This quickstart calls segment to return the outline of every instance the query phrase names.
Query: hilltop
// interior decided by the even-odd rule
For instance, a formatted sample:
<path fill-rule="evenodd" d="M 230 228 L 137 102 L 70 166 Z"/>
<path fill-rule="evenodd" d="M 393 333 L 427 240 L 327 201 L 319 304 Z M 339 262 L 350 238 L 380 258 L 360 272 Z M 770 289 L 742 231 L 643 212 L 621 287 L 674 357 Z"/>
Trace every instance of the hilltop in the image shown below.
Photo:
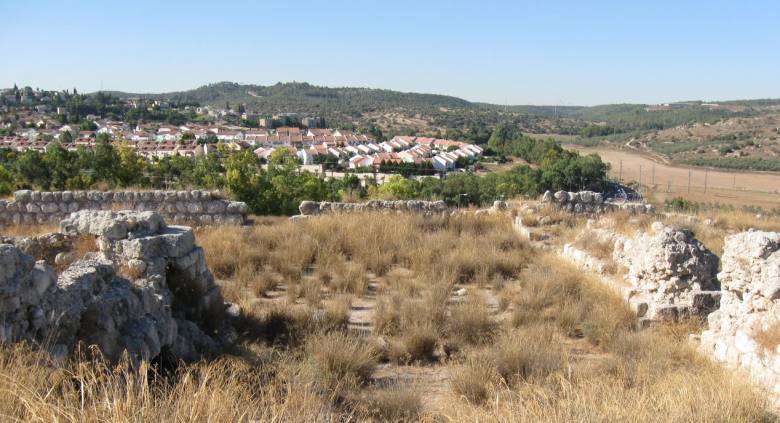
<path fill-rule="evenodd" d="M 220 82 L 202 86 L 191 90 L 158 94 L 132 94 L 120 92 L 112 92 L 111 94 L 125 98 L 129 97 L 162 98 L 183 102 L 195 102 L 205 105 L 223 106 L 226 102 L 243 104 L 262 113 L 291 112 L 316 113 L 320 111 L 339 110 L 345 111 L 352 110 L 367 112 L 383 109 L 401 107 L 418 107 L 475 108 L 474 103 L 455 97 L 443 95 L 400 92 L 391 90 L 357 87 L 338 87 L 334 88 L 317 86 L 304 82 L 279 83 L 267 86 L 226 82 Z"/>

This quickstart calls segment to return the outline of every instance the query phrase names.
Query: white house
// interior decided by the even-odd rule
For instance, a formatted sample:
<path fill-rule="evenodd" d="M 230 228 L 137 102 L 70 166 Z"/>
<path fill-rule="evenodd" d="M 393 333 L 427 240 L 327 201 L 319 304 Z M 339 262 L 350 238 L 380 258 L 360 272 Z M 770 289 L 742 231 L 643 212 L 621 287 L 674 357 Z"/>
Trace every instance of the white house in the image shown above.
<path fill-rule="evenodd" d="M 451 170 L 455 168 L 455 160 L 442 154 L 433 157 L 432 161 L 434 169 L 441 172 L 445 172 Z"/>

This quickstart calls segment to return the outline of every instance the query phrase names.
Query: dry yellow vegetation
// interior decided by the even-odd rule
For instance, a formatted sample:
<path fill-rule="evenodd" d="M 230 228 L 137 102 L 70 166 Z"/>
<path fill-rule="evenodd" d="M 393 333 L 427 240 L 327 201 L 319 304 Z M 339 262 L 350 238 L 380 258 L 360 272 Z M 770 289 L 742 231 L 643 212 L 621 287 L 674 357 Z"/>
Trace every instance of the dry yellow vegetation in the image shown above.
<path fill-rule="evenodd" d="M 72 359 L 62 364 L 20 345 L 0 348 L 0 416 L 10 421 L 584 421 L 589 422 L 642 421 L 686 422 L 701 421 L 777 421 L 764 396 L 697 353 L 687 341 L 687 334 L 697 329 L 694 323 L 636 331 L 632 312 L 611 291 L 550 254 L 538 251 L 516 236 L 506 216 L 427 217 L 406 215 L 357 214 L 346 216 L 325 216 L 299 221 L 265 219 L 250 228 L 226 227 L 200 229 L 196 235 L 228 299 L 241 305 L 238 345 L 219 359 L 190 364 L 150 363 L 134 370 L 124 363 L 112 368 L 98 359 Z"/>

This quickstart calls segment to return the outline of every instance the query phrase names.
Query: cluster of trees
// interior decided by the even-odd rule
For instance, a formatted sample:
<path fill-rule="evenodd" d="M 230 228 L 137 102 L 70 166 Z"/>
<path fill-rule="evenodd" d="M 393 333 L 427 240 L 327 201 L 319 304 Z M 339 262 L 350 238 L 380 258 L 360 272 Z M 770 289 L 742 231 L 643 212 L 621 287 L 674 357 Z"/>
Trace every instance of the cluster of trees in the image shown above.
<path fill-rule="evenodd" d="M 425 177 L 417 180 L 404 178 L 399 175 L 394 176 L 387 182 L 381 185 L 370 185 L 367 190 L 368 197 L 380 199 L 425 199 L 430 200 L 441 199 L 452 205 L 477 205 L 486 204 L 498 199 L 509 199 L 521 195 L 530 196 L 537 195 L 542 189 L 539 178 L 538 171 L 528 166 L 518 166 L 511 170 L 500 173 L 493 173 L 482 176 L 471 173 L 453 173 L 442 179 L 431 177 Z"/>
<path fill-rule="evenodd" d="M 220 188 L 223 184 L 222 169 L 220 159 L 215 155 L 193 158 L 169 157 L 150 163 L 137 155 L 131 148 L 124 146 L 116 146 L 104 141 L 99 141 L 94 150 L 80 148 L 75 151 L 68 151 L 55 142 L 43 153 L 30 150 L 21 152 L 6 150 L 0 151 L 0 172 L 5 172 L 9 177 L 8 183 L 0 193 L 5 194 L 15 189 L 68 190 L 90 189 L 96 187 L 106 188 L 125 187 L 142 187 L 159 189 L 193 187 Z"/>
<path fill-rule="evenodd" d="M 554 139 L 539 140 L 518 132 L 511 126 L 505 125 L 498 125 L 494 130 L 488 142 L 489 147 L 503 155 L 519 157 L 532 165 L 533 169 L 539 172 L 538 179 L 542 189 L 559 190 L 578 190 L 582 189 L 601 190 L 605 182 L 608 165 L 602 161 L 598 155 L 594 154 L 583 156 L 577 152 L 563 149 Z"/>
<path fill-rule="evenodd" d="M 288 215 L 297 213 L 298 207 L 303 200 L 324 201 L 336 201 L 346 197 L 360 198 L 365 196 L 365 192 L 358 177 L 353 174 L 341 179 L 321 179 L 307 171 L 299 171 L 297 160 L 279 149 L 269 159 L 268 166 L 263 168 L 259 159 L 250 151 L 246 151 L 230 154 L 225 161 L 225 186 L 238 200 L 246 202 L 253 214 Z"/>

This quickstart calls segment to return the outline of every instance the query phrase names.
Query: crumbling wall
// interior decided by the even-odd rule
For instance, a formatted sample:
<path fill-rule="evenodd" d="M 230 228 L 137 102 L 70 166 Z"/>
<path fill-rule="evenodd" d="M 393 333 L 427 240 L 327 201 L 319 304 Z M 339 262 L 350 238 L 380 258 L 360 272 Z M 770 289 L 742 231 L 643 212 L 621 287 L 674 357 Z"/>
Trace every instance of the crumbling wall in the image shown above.
<path fill-rule="evenodd" d="M 579 236 L 612 246 L 611 263 L 607 263 L 572 244 L 566 244 L 560 254 L 584 269 L 600 274 L 607 285 L 614 289 L 627 301 L 644 324 L 659 320 L 674 320 L 693 315 L 704 317 L 717 308 L 720 298 L 719 285 L 716 276 L 719 259 L 688 231 L 677 229 L 655 222 L 649 232 L 641 232 L 632 237 L 616 234 L 605 229 L 587 229 Z M 625 268 L 625 274 L 608 276 L 607 271 L 613 264 Z"/>
<path fill-rule="evenodd" d="M 57 223 L 74 212 L 85 210 L 120 210 L 153 211 L 170 220 L 208 225 L 215 224 L 242 224 L 248 211 L 245 203 L 226 200 L 215 193 L 201 190 L 185 191 L 148 191 L 144 192 L 122 191 L 111 192 L 87 191 L 42 192 L 23 190 L 14 193 L 14 200 L 8 201 L 0 200 L 0 226 L 27 224 Z"/>
<path fill-rule="evenodd" d="M 623 210 L 635 214 L 655 214 L 656 210 L 654 205 L 640 202 L 617 202 L 605 201 L 601 193 L 590 191 L 569 192 L 565 191 L 558 191 L 554 193 L 550 191 L 546 191 L 541 198 L 541 202 L 550 204 L 557 210 L 564 210 L 578 214 L 599 214 Z"/>
<path fill-rule="evenodd" d="M 673 320 L 691 315 L 706 316 L 717 307 L 720 297 L 720 288 L 717 278 L 718 258 L 688 231 L 667 226 L 656 221 L 649 232 L 640 233 L 633 237 L 615 237 L 613 260 L 627 269 L 626 280 L 633 289 L 630 301 L 638 304 L 638 310 L 647 310 L 640 317 L 656 320 Z"/>
<path fill-rule="evenodd" d="M 723 291 L 719 309 L 708 316 L 708 329 L 701 334 L 700 349 L 718 361 L 732 367 L 741 367 L 747 370 L 753 379 L 776 394 L 780 394 L 780 233 L 751 230 L 726 237 L 722 262 L 722 270 L 718 275 Z"/>
<path fill-rule="evenodd" d="M 97 345 L 108 359 L 115 361 L 126 351 L 133 361 L 149 360 L 165 354 L 168 358 L 194 360 L 215 351 L 220 344 L 231 342 L 234 335 L 225 314 L 225 306 L 220 291 L 207 267 L 202 249 L 195 245 L 195 237 L 190 227 L 168 226 L 159 214 L 150 212 L 79 211 L 61 222 L 62 231 L 71 236 L 91 235 L 97 237 L 98 252 L 90 253 L 73 263 L 58 276 L 50 266 L 43 261 L 36 262 L 19 248 L 9 244 L 0 245 L 0 341 L 7 342 L 25 341 L 42 344 L 57 355 L 70 354 L 78 344 Z"/>
<path fill-rule="evenodd" d="M 308 216 L 333 213 L 333 214 L 357 212 L 377 211 L 378 212 L 409 212 L 431 214 L 448 212 L 448 207 L 444 201 L 422 201 L 418 200 L 398 201 L 392 201 L 372 200 L 367 202 L 359 203 L 326 202 L 304 201 L 299 206 L 300 215 L 304 216 Z"/>

